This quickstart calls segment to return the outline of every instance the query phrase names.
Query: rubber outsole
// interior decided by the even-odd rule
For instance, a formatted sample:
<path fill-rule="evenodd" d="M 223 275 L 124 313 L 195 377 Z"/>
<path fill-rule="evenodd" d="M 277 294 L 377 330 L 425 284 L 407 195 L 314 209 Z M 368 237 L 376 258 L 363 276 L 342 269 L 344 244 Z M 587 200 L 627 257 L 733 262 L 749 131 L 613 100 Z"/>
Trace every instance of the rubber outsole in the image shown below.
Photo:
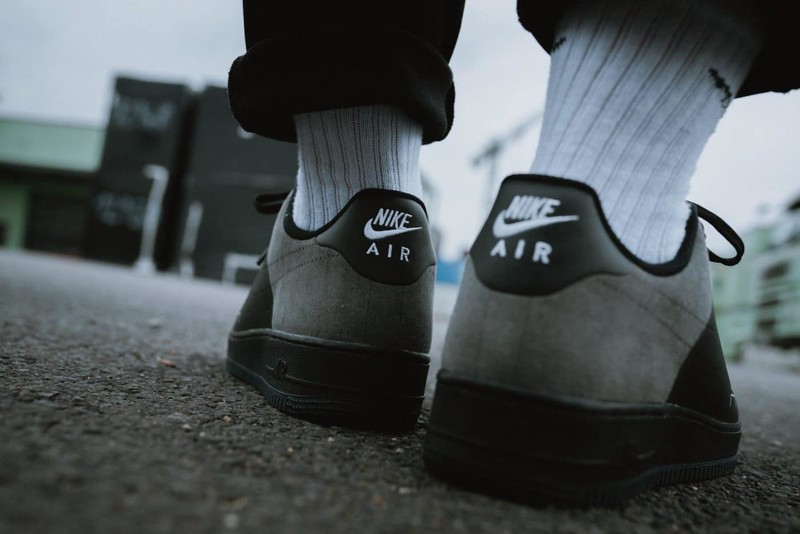
<path fill-rule="evenodd" d="M 406 432 L 414 429 L 421 409 L 430 359 L 424 354 L 401 351 L 384 351 L 371 347 L 292 335 L 266 329 L 230 334 L 228 346 L 227 370 L 234 376 L 256 387 L 273 407 L 289 415 L 320 424 L 390 432 Z"/>
<path fill-rule="evenodd" d="M 555 504 L 571 506 L 605 506 L 619 504 L 648 489 L 666 484 L 705 480 L 734 472 L 741 430 L 739 423 L 724 423 L 675 405 L 610 403 L 535 395 L 454 377 L 442 371 L 438 382 L 424 448 L 424 459 L 427 467 L 435 475 L 477 491 L 532 504 Z"/>

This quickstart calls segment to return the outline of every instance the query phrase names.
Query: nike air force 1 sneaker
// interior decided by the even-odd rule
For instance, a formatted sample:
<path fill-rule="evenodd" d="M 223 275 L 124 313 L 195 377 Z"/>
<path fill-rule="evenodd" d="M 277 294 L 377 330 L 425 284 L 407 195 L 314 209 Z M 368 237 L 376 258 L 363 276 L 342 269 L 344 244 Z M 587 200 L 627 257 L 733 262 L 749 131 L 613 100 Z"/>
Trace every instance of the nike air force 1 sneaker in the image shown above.
<path fill-rule="evenodd" d="M 697 213 L 703 209 L 692 205 L 686 238 L 675 260 L 654 266 L 638 260 L 612 234 L 593 189 L 574 181 L 520 174 L 505 179 L 489 217 L 471 249 L 446 341 L 424 449 L 425 462 L 434 473 L 478 489 L 520 500 L 591 504 L 618 503 L 651 486 L 727 475 L 734 470 L 741 425 L 714 322 L 708 255 Z"/>
<path fill-rule="evenodd" d="M 435 275 L 435 258 L 424 204 L 412 195 L 384 190 L 367 190 L 357 193 L 333 221 L 316 231 L 303 231 L 292 222 L 292 194 L 283 202 L 260 270 L 229 337 L 227 367 L 232 374 L 258 388 L 272 406 L 288 414 L 324 424 L 398 431 L 413 429 L 425 394 L 432 326 L 432 304 Z"/>

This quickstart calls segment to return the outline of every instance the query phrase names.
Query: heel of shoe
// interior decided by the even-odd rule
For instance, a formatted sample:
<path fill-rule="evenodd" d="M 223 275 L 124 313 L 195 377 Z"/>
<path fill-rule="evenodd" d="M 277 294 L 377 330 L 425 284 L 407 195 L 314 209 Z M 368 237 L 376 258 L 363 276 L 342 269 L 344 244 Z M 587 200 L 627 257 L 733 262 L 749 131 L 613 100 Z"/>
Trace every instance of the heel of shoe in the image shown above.
<path fill-rule="evenodd" d="M 731 473 L 735 467 L 740 431 L 739 423 L 724 423 L 674 405 L 636 404 L 591 401 L 535 395 L 455 377 L 443 372 L 439 378 L 424 450 L 425 463 L 430 470 L 441 477 L 480 491 L 520 501 L 535 503 L 553 502 L 574 505 L 607 505 L 619 503 L 646 489 L 659 485 L 711 478 Z"/>
<path fill-rule="evenodd" d="M 405 351 L 383 351 L 374 347 L 289 335 L 264 328 L 264 330 L 233 334 L 229 338 L 227 368 L 232 375 L 256 387 L 265 397 L 270 405 L 287 414 L 321 424 L 394 432 L 413 431 L 421 408 L 430 360 L 427 355 Z"/>

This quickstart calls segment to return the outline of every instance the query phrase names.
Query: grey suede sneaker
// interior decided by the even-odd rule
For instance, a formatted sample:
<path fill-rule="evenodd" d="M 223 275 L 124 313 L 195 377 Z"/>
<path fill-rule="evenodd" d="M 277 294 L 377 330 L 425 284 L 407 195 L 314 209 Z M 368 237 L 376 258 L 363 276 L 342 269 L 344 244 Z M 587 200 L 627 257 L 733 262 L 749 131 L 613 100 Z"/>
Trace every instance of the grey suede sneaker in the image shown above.
<path fill-rule="evenodd" d="M 412 196 L 385 190 L 365 190 L 356 195 L 329 225 L 310 233 L 293 225 L 291 194 L 281 207 L 264 262 L 229 337 L 227 368 L 233 375 L 257 387 L 271 405 L 288 414 L 324 424 L 391 430 L 407 430 L 414 427 L 423 400 L 429 363 L 435 271 L 435 260 L 424 203 Z"/>
<path fill-rule="evenodd" d="M 715 477 L 733 472 L 740 435 L 740 423 L 714 321 L 708 255 L 696 212 L 703 209 L 693 206 L 685 241 L 674 261 L 653 266 L 637 259 L 612 235 L 593 190 L 579 182 L 521 174 L 505 180 L 492 211 L 471 250 L 446 341 L 424 451 L 426 465 L 437 474 L 485 491 L 521 500 L 591 504 L 613 504 L 655 485 Z M 714 218 L 715 226 L 735 236 L 727 225 Z M 732 238 L 741 254 L 742 242 Z"/>

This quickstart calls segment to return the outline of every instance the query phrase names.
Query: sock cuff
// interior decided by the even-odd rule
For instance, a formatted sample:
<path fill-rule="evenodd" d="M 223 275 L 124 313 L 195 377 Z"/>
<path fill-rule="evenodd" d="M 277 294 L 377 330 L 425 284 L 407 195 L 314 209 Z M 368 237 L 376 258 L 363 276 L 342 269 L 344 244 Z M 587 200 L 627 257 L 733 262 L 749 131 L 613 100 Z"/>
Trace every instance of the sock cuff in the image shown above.
<path fill-rule="evenodd" d="M 297 134 L 299 166 L 297 181 L 296 208 L 293 214 L 294 221 L 301 229 L 312 230 L 322 226 L 334 217 L 355 194 L 362 190 L 372 188 L 406 192 L 417 197 L 422 195 L 421 177 L 419 161 L 424 129 L 398 106 L 376 105 L 336 109 L 298 114 L 293 117 Z"/>
<path fill-rule="evenodd" d="M 656 263 L 671 259 L 681 242 L 688 213 L 685 203 L 690 178 L 703 148 L 728 104 L 734 97 L 758 51 L 759 28 L 745 18 L 749 5 L 742 1 L 726 2 L 719 0 L 601 0 L 581 3 L 566 15 L 560 36 L 567 38 L 553 57 L 548 87 L 547 107 L 532 172 L 569 178 L 587 183 L 597 192 L 612 229 L 623 243 L 645 261 Z"/>

